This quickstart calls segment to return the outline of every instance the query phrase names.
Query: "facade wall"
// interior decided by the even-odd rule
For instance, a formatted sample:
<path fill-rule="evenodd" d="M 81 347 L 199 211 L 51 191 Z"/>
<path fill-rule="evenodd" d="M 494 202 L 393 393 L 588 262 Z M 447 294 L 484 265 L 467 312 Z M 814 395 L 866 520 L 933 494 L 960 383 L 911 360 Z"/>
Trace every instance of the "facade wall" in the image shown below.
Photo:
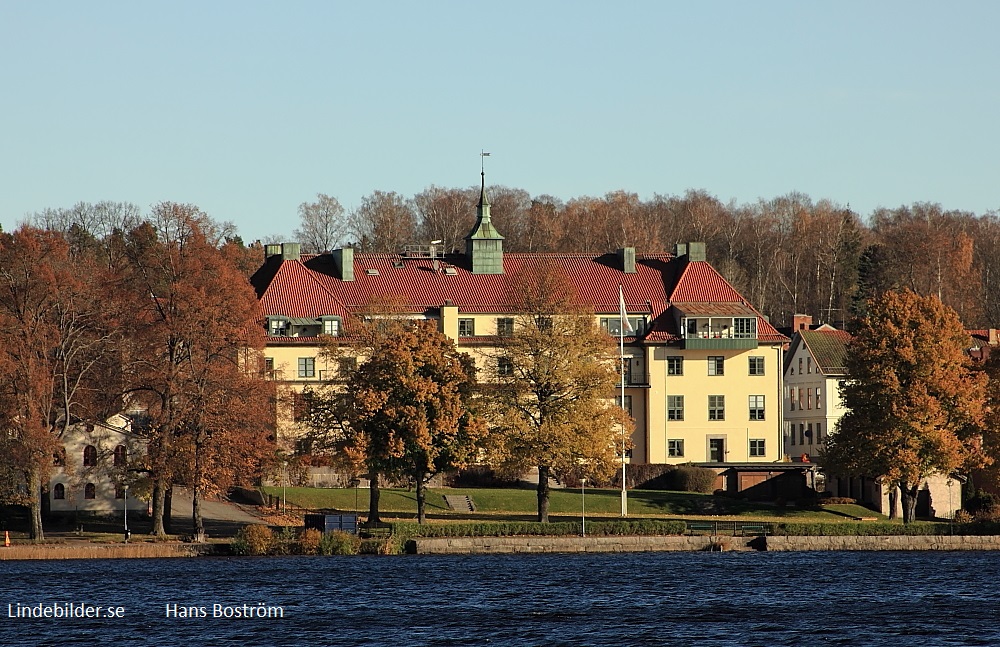
<path fill-rule="evenodd" d="M 74 425 L 62 438 L 65 457 L 62 466 L 55 466 L 49 479 L 48 490 L 49 510 L 54 513 L 66 513 L 79 511 L 104 513 L 121 512 L 126 502 L 130 511 L 146 511 L 147 503 L 135 496 L 134 489 L 124 493 L 120 487 L 132 475 L 128 471 L 130 457 L 137 457 L 142 450 L 141 443 L 128 432 L 128 420 L 121 416 L 115 416 L 105 425 Z M 116 450 L 119 446 L 124 447 L 124 456 L 116 461 Z"/>
<path fill-rule="evenodd" d="M 722 441 L 723 450 L 722 462 L 774 462 L 781 458 L 781 382 L 782 350 L 780 345 L 763 345 L 751 350 L 688 350 L 673 346 L 657 346 L 650 355 L 650 387 L 646 393 L 649 423 L 646 432 L 648 446 L 643 462 L 660 463 L 708 462 L 718 459 L 710 454 L 710 440 Z M 672 420 L 668 414 L 668 396 L 684 396 L 683 420 Z M 724 420 L 710 420 L 709 396 L 724 396 Z M 763 420 L 751 420 L 749 396 L 763 396 Z M 709 375 L 710 357 L 723 357 L 723 375 Z M 683 375 L 668 375 L 669 358 L 681 357 Z M 750 375 L 750 357 L 762 358 L 764 366 L 763 375 Z M 683 455 L 671 456 L 671 441 L 683 441 Z M 751 455 L 751 441 L 763 441 L 763 455 Z"/>
<path fill-rule="evenodd" d="M 821 452 L 826 437 L 835 430 L 835 425 L 845 411 L 839 393 L 839 383 L 846 378 L 842 375 L 824 375 L 805 344 L 800 343 L 791 357 L 784 377 L 783 404 L 784 416 L 783 453 L 796 461 L 805 453 L 812 457 Z"/>

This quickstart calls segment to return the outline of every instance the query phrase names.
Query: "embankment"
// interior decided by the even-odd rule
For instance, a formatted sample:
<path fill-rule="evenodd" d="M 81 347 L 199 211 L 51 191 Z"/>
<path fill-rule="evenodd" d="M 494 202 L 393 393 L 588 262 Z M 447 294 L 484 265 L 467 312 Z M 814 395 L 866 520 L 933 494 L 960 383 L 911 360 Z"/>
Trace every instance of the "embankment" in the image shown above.
<path fill-rule="evenodd" d="M 204 554 L 210 548 L 204 545 L 176 543 L 155 543 L 151 542 L 110 544 L 98 544 L 86 542 L 68 542 L 49 544 L 15 544 L 9 547 L 0 547 L 0 560 L 51 560 L 84 559 L 188 557 Z"/>

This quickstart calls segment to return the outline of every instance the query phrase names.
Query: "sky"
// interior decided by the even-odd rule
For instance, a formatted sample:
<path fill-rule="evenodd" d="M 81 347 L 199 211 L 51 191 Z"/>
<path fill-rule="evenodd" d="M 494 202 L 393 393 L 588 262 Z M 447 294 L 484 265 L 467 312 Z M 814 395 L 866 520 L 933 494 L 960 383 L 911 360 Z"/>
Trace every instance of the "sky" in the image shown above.
<path fill-rule="evenodd" d="M 431 186 L 467 187 L 479 184 L 480 152 L 486 150 L 487 182 L 568 199 L 626 189 L 644 199 L 700 188 L 726 202 L 748 203 L 796 192 L 846 205 L 865 217 L 875 209 L 926 201 L 981 214 L 1000 208 L 1000 37 L 1000 3 L 899 1 L 574 1 L 430 2 L 239 1 L 93 2 L 0 0 L 0 225 L 8 232 L 37 211 L 105 200 L 133 202 L 145 210 L 162 200 L 195 204 L 219 221 L 233 221 L 244 240 L 289 237 L 298 224 L 298 206 L 321 193 L 337 197 L 348 211 L 377 189 L 410 197 Z"/>

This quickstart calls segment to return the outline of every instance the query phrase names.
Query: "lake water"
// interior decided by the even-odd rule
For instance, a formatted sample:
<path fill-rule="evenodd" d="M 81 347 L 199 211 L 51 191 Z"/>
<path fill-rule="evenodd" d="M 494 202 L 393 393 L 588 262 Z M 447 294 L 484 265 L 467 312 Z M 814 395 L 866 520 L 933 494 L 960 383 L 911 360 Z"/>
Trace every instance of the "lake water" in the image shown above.
<path fill-rule="evenodd" d="M 942 645 L 1000 645 L 1000 552 L 735 553 L 664 553 L 583 555 L 223 558 L 17 562 L 0 562 L 0 645 L 153 645 L 682 645 L 686 646 L 865 645 L 935 646 Z M 96 612 L 108 617 L 71 617 Z"/>

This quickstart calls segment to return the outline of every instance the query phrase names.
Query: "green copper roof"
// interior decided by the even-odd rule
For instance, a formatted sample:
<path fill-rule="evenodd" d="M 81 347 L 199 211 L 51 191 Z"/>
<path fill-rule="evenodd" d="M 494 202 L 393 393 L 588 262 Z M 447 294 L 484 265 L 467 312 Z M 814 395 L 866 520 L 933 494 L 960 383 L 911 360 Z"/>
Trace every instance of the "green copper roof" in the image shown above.
<path fill-rule="evenodd" d="M 804 330 L 798 332 L 824 374 L 837 374 L 846 372 L 845 368 L 849 342 L 851 338 L 849 333 L 839 330 Z"/>

